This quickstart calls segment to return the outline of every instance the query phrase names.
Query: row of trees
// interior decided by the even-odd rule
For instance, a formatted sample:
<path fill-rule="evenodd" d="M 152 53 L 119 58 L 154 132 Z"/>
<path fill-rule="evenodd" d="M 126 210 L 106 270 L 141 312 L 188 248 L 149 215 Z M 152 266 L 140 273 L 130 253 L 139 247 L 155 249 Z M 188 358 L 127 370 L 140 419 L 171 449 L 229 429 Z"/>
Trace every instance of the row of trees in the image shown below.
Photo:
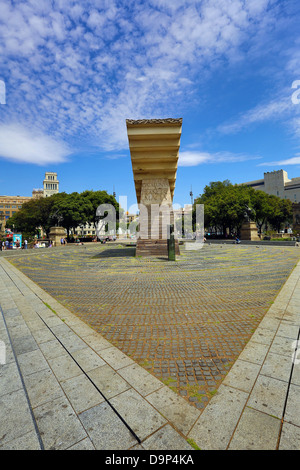
<path fill-rule="evenodd" d="M 92 191 L 88 190 L 81 193 L 75 192 L 68 194 L 64 192 L 56 194 L 45 198 L 33 199 L 23 205 L 21 210 L 17 212 L 7 220 L 6 225 L 9 228 L 26 234 L 29 236 L 35 235 L 40 227 L 48 235 L 51 226 L 58 225 L 64 227 L 67 231 L 68 239 L 72 230 L 81 225 L 88 223 L 96 225 L 96 211 L 98 206 L 102 204 L 110 204 L 115 206 L 117 218 L 119 214 L 119 205 L 114 196 L 110 195 L 105 191 Z"/>
<path fill-rule="evenodd" d="M 228 179 L 222 182 L 212 182 L 204 188 L 204 192 L 195 200 L 194 204 L 204 204 L 204 224 L 207 229 L 211 228 L 225 236 L 226 232 L 233 233 L 239 233 L 242 225 L 245 220 L 249 219 L 256 222 L 259 232 L 267 225 L 278 233 L 284 225 L 292 223 L 293 216 L 292 203 L 290 200 L 277 197 L 244 185 L 232 185 Z"/>

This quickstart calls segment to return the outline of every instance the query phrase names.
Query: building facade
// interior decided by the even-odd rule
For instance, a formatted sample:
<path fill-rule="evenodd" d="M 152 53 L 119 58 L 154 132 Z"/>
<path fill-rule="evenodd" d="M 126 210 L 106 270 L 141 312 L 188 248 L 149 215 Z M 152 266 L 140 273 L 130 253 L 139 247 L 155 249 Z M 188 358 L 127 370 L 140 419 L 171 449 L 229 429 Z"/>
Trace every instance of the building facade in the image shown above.
<path fill-rule="evenodd" d="M 43 182 L 43 196 L 46 197 L 52 196 L 53 194 L 57 194 L 59 191 L 59 182 L 57 178 L 57 173 L 55 172 L 46 172 L 45 174 L 45 178 Z"/>
<path fill-rule="evenodd" d="M 270 195 L 274 195 L 279 197 L 283 199 L 290 199 L 294 203 L 300 203 L 300 177 L 289 179 L 287 172 L 281 169 L 281 170 L 269 172 L 264 173 L 264 178 L 259 180 L 242 183 L 246 185 L 254 188 L 254 189 L 263 191 Z"/>
<path fill-rule="evenodd" d="M 33 198 L 29 196 L 28 197 L 18 196 L 0 196 L 0 215 L 2 215 L 4 219 L 5 220 L 9 219 L 13 214 L 21 209 L 23 204 L 29 201 Z"/>
<path fill-rule="evenodd" d="M 12 196 L 0 195 L 0 216 L 1 220 L 2 230 L 5 228 L 5 224 L 6 220 L 10 218 L 13 214 L 21 209 L 24 203 L 36 198 L 47 197 L 51 195 L 59 192 L 59 182 L 57 178 L 57 173 L 53 172 L 45 172 L 45 178 L 43 182 L 43 189 L 32 189 L 32 196 Z"/>

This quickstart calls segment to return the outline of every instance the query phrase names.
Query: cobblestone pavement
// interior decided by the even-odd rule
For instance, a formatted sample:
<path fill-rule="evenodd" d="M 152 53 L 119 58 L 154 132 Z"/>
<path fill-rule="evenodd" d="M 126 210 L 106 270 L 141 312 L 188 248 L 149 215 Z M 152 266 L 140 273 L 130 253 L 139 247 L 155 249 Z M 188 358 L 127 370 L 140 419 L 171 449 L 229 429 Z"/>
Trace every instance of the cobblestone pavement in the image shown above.
<path fill-rule="evenodd" d="M 181 254 L 175 262 L 154 258 L 135 258 L 135 248 L 118 245 L 94 245 L 70 246 L 54 249 L 13 253 L 6 256 L 14 265 L 56 299 L 109 341 L 200 410 L 204 409 L 253 334 L 257 326 L 269 308 L 300 257 L 300 250 L 295 247 L 273 247 L 233 245 L 206 245 L 200 251 L 186 251 L 181 248 Z"/>

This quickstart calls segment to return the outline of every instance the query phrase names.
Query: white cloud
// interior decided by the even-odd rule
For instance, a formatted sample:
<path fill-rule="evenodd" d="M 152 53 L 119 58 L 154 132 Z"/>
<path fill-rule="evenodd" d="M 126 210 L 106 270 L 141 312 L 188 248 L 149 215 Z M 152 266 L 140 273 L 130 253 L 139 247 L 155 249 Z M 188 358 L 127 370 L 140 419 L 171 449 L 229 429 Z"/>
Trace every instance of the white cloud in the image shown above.
<path fill-rule="evenodd" d="M 4 70 L 9 70 L 7 100 L 3 122 L 29 123 L 43 130 L 45 135 L 51 130 L 63 139 L 75 136 L 99 142 L 99 147 L 115 149 L 128 146 L 125 125 L 125 118 L 163 117 L 176 113 L 180 107 L 185 107 L 191 88 L 206 77 L 204 71 L 211 70 L 220 59 L 228 62 L 243 54 L 242 47 L 246 38 L 254 41 L 256 33 L 268 34 L 265 28 L 265 18 L 269 15 L 268 6 L 273 0 L 205 0 L 198 2 L 191 0 L 158 0 L 123 2 L 88 0 L 79 6 L 75 0 L 58 0 L 50 2 L 36 0 L 12 2 L 8 0 L 2 0 L 5 21 L 0 19 L 0 53 Z"/>
<path fill-rule="evenodd" d="M 218 129 L 221 133 L 228 134 L 235 133 L 248 126 L 252 124 L 259 123 L 272 119 L 279 120 L 283 119 L 287 114 L 293 111 L 291 99 L 291 94 L 283 99 L 276 100 L 261 104 L 247 111 L 243 114 L 238 117 L 238 119 L 230 123 L 225 123 L 219 126 Z"/>
<path fill-rule="evenodd" d="M 184 151 L 179 153 L 179 157 L 178 166 L 196 166 L 202 164 L 232 163 L 241 162 L 261 158 L 256 156 L 251 156 L 240 154 L 234 154 L 230 152 L 222 152 L 212 153 L 196 151 Z"/>
<path fill-rule="evenodd" d="M 259 166 L 279 166 L 296 165 L 300 165 L 300 154 L 297 154 L 297 156 L 289 158 L 284 160 L 269 162 L 260 163 Z"/>
<path fill-rule="evenodd" d="M 44 165 L 52 163 L 61 163 L 65 161 L 67 156 L 71 153 L 69 148 L 64 143 L 42 134 L 40 132 L 36 133 L 31 130 L 25 128 L 18 125 L 0 125 L 0 157 L 13 161 L 21 163 L 30 163 L 38 165 Z"/>

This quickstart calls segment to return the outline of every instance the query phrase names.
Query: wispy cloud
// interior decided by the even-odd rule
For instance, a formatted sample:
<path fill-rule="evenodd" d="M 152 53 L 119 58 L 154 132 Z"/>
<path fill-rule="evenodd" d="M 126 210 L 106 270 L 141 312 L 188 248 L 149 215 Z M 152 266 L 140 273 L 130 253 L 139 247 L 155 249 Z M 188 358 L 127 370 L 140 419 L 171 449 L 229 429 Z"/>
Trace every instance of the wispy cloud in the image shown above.
<path fill-rule="evenodd" d="M 291 93 L 283 99 L 273 101 L 266 103 L 260 104 L 242 114 L 240 114 L 236 120 L 232 122 L 224 123 L 218 127 L 218 131 L 225 134 L 233 134 L 249 126 L 257 123 L 261 123 L 270 120 L 281 120 L 285 118 L 288 114 L 291 115 L 295 111 L 293 105 L 291 101 Z"/>
<path fill-rule="evenodd" d="M 184 151 L 179 153 L 179 157 L 178 166 L 186 167 L 187 166 L 195 166 L 203 164 L 233 163 L 241 162 L 250 160 L 258 159 L 262 157 L 256 156 L 252 156 L 240 154 L 235 154 L 228 152 L 221 152 L 213 153 L 194 151 Z"/>
<path fill-rule="evenodd" d="M 300 154 L 299 152 L 296 156 L 289 158 L 277 161 L 267 162 L 260 163 L 259 166 L 281 166 L 296 165 L 300 165 Z"/>
<path fill-rule="evenodd" d="M 67 145 L 39 132 L 35 132 L 31 129 L 27 129 L 19 125 L 0 125 L 0 158 L 2 158 L 21 163 L 30 163 L 38 165 L 44 165 L 54 163 L 61 163 L 65 161 L 67 157 L 71 152 Z"/>
<path fill-rule="evenodd" d="M 244 54 L 243 45 L 249 38 L 254 43 L 256 35 L 267 34 L 266 19 L 275 15 L 270 8 L 274 0 L 204 0 L 198 3 L 193 0 L 178 1 L 156 0 L 128 2 L 118 0 L 100 1 L 87 0 L 79 4 L 74 0 L 21 0 L 17 2 L 2 0 L 0 24 L 0 52 L 3 68 L 3 78 L 7 84 L 6 107 L 1 109 L 0 122 L 5 123 L 19 121 L 20 125 L 38 128 L 45 135 L 52 135 L 57 142 L 66 139 L 84 139 L 106 150 L 119 150 L 128 146 L 125 124 L 125 118 L 164 117 L 185 108 L 190 91 L 200 80 L 206 70 L 212 70 L 220 61 L 233 62 Z"/>

